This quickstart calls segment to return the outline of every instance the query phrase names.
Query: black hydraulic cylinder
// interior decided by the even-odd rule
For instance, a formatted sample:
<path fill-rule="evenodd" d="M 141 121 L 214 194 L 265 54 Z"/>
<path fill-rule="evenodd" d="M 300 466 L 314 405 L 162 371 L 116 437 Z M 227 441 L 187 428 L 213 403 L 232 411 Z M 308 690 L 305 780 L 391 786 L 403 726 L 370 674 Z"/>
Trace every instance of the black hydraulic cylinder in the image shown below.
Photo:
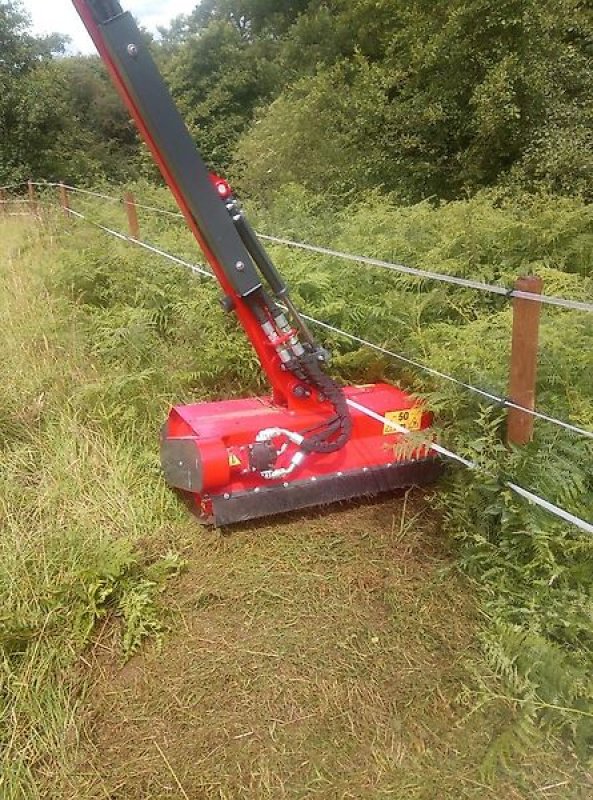
<path fill-rule="evenodd" d="M 240 214 L 233 216 L 234 223 L 248 251 L 277 298 L 282 300 L 305 341 L 315 348 L 317 345 L 311 332 L 290 298 L 287 285 L 259 240 L 254 230 L 241 212 Z"/>
<path fill-rule="evenodd" d="M 264 248 L 261 244 L 254 230 L 242 213 L 240 216 L 234 218 L 234 224 L 242 240 L 254 261 L 275 295 L 280 298 L 286 295 L 288 288 L 282 277 Z"/>

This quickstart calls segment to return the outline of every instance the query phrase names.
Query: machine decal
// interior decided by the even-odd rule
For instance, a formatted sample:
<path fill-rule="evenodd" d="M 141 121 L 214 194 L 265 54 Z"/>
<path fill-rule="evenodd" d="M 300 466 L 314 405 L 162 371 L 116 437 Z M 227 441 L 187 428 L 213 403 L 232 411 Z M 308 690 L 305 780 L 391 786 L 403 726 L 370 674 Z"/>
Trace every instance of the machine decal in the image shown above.
<path fill-rule="evenodd" d="M 422 421 L 423 409 L 418 407 L 408 409 L 395 411 L 390 411 L 385 413 L 385 417 L 389 420 L 405 428 L 410 431 L 419 431 L 422 427 Z M 386 424 L 384 424 L 383 435 L 387 435 L 398 434 L 397 430 Z"/>

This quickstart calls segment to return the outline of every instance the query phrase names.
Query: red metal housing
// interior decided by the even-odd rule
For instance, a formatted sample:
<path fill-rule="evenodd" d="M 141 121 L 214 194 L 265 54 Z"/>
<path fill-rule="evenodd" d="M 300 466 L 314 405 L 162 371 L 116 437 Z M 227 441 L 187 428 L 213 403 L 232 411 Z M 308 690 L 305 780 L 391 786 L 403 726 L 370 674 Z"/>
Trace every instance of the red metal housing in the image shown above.
<path fill-rule="evenodd" d="M 411 452 L 405 437 L 357 410 L 352 410 L 353 432 L 350 441 L 339 451 L 329 454 L 310 454 L 292 477 L 268 480 L 250 469 L 249 450 L 260 430 L 272 428 L 280 428 L 303 432 L 323 422 L 325 415 L 312 411 L 308 413 L 291 411 L 274 403 L 269 396 L 180 406 L 173 409 L 163 432 L 162 461 L 168 483 L 187 494 L 193 508 L 204 520 L 221 525 L 253 518 L 357 497 L 370 496 L 402 487 L 425 484 L 435 480 L 440 470 L 440 465 L 425 447 L 417 447 Z M 409 395 L 388 384 L 347 387 L 346 396 L 374 412 L 404 424 L 418 425 L 422 431 L 430 426 L 433 415 L 420 409 Z M 296 447 L 288 448 L 279 462 L 287 464 Z"/>

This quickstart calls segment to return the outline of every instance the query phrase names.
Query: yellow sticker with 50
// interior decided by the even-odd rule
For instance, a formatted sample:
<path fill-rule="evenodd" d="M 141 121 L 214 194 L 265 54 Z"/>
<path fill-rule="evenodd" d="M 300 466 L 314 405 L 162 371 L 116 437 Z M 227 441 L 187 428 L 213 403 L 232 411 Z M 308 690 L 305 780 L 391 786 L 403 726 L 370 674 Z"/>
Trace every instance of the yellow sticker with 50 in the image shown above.
<path fill-rule="evenodd" d="M 409 431 L 415 431 L 420 430 L 422 422 L 422 408 L 416 407 L 410 409 L 388 412 L 384 415 L 386 419 L 390 420 L 396 424 L 405 428 Z M 386 423 L 384 423 L 383 435 L 398 433 L 397 429 L 392 427 Z"/>

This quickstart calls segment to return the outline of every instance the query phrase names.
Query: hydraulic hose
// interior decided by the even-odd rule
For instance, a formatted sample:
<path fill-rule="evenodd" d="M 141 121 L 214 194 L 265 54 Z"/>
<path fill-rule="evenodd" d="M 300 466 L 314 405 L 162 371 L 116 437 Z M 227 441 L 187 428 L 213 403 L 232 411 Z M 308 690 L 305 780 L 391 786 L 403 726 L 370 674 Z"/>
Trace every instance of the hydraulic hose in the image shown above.
<path fill-rule="evenodd" d="M 308 383 L 312 385 L 324 395 L 335 409 L 337 415 L 330 420 L 324 430 L 305 438 L 300 446 L 303 451 L 310 453 L 327 454 L 335 452 L 344 447 L 350 439 L 352 434 L 352 421 L 346 399 L 342 390 L 329 376 L 324 373 L 314 356 L 306 356 L 299 360 L 299 367 L 304 374 Z"/>

